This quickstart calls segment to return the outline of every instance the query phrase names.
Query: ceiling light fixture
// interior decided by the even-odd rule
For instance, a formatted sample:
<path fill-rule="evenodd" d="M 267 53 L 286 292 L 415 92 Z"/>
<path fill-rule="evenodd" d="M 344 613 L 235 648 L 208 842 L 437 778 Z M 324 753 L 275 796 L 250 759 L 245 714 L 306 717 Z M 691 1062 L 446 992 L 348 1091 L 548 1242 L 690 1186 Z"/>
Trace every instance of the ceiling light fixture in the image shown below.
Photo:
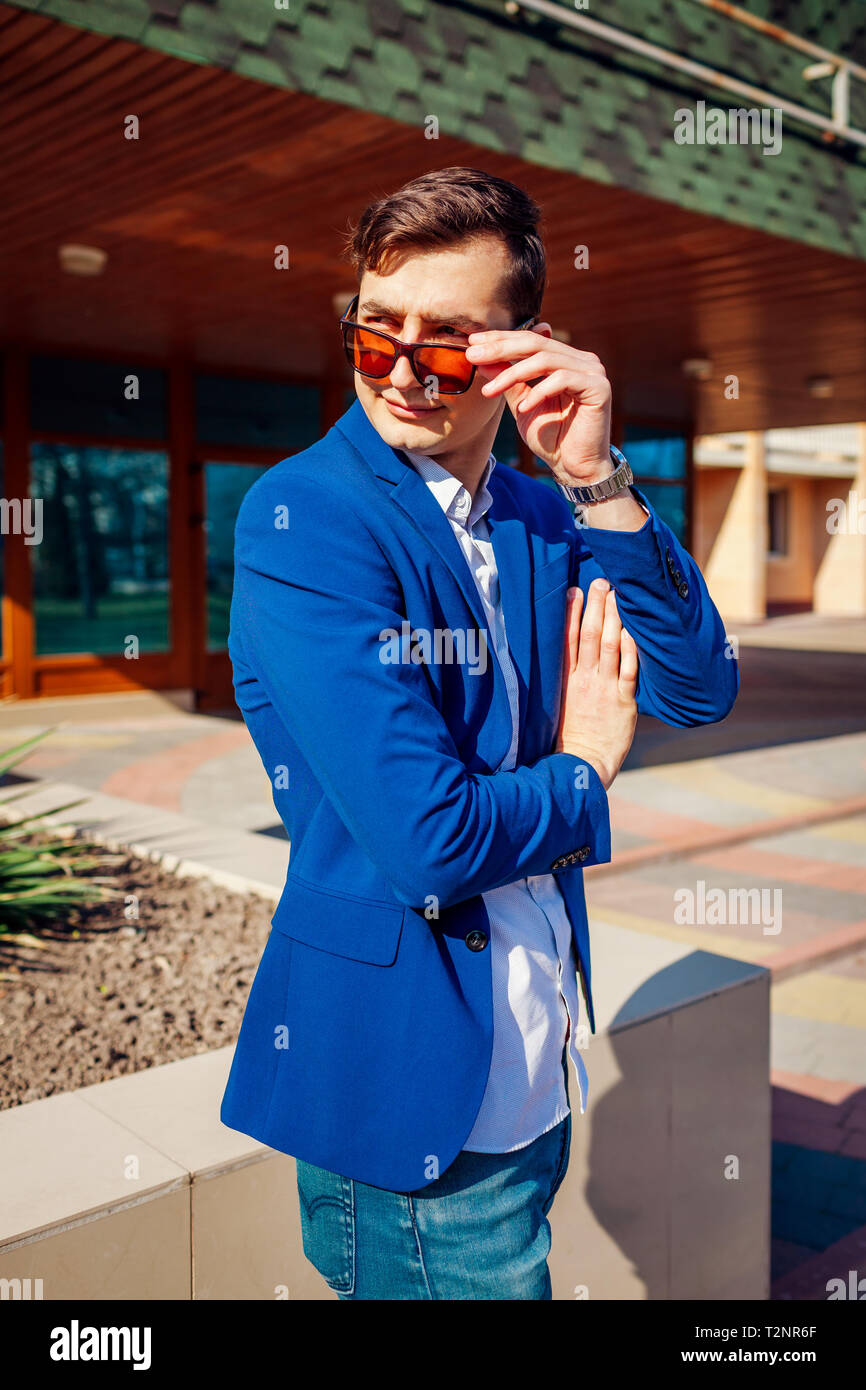
<path fill-rule="evenodd" d="M 713 369 L 713 363 L 711 359 L 699 357 L 684 359 L 681 365 L 681 371 L 688 377 L 697 380 L 704 381 L 711 377 Z"/>
<path fill-rule="evenodd" d="M 76 244 L 64 244 L 59 247 L 59 257 L 61 268 L 67 273 L 82 276 L 95 276 L 101 274 L 105 267 L 108 257 L 107 252 L 100 248 Z"/>
<path fill-rule="evenodd" d="M 835 388 L 835 383 L 832 378 L 816 376 L 807 379 L 806 385 L 810 396 L 817 399 L 829 398 L 833 396 Z"/>

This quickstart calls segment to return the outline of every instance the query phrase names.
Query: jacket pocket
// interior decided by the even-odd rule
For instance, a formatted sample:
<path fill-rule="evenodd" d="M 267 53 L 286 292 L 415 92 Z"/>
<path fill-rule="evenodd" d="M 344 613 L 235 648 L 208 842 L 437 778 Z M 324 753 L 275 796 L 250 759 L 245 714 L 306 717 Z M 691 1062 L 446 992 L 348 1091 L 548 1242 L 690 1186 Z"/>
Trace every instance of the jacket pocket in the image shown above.
<path fill-rule="evenodd" d="M 352 1180 L 300 1160 L 296 1160 L 297 1181 L 303 1249 L 307 1258 L 334 1292 L 353 1294 L 355 1283 L 355 1232 L 354 1185 Z"/>
<path fill-rule="evenodd" d="M 533 584 L 533 597 L 536 602 L 567 583 L 570 571 L 570 552 L 563 551 L 551 561 L 534 571 Z"/>
<path fill-rule="evenodd" d="M 272 928 L 303 944 L 331 954 L 370 964 L 389 966 L 395 962 L 407 908 L 360 898 L 310 884 L 289 874 L 272 920 Z"/>

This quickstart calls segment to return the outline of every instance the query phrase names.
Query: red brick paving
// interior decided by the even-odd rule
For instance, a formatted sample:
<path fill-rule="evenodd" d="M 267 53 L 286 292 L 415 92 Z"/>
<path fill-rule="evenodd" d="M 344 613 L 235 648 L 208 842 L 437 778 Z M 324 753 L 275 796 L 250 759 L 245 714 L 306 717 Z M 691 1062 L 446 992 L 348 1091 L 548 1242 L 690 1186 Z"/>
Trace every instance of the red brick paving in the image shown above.
<path fill-rule="evenodd" d="M 802 1147 L 829 1153 L 842 1153 L 847 1134 L 841 1125 L 829 1123 L 824 1124 L 802 1117 L 774 1116 L 772 1126 L 772 1136 L 774 1141 L 792 1144 Z M 856 1157 L 854 1153 L 845 1156 Z"/>
<path fill-rule="evenodd" d="M 647 807 L 614 792 L 609 803 L 612 823 L 615 829 L 643 837 L 652 842 L 668 841 L 676 842 L 685 837 L 696 837 L 711 836 L 719 831 L 718 823 L 702 821 L 657 807 Z M 620 851 L 616 859 L 619 863 L 624 851 Z"/>
<path fill-rule="evenodd" d="M 753 875 L 759 878 L 814 886 L 844 892 L 866 893 L 866 867 L 834 861 L 812 859 L 740 845 L 735 848 L 704 851 L 700 857 L 701 864 L 741 876 Z"/>
<path fill-rule="evenodd" d="M 244 724 L 236 724 L 230 728 L 209 734 L 144 757 L 112 773 L 100 786 L 101 792 L 177 812 L 182 810 L 182 792 L 189 777 L 203 764 L 248 745 L 249 735 Z"/>
<path fill-rule="evenodd" d="M 834 1104 L 843 1104 L 864 1090 L 859 1083 L 831 1079 L 774 1068 L 771 1072 L 771 1082 L 774 1087 L 783 1088 L 782 1094 L 797 1094 Z"/>
<path fill-rule="evenodd" d="M 866 1160 L 866 1132 L 849 1132 L 839 1151 L 843 1156 Z"/>
<path fill-rule="evenodd" d="M 775 982 L 812 969 L 818 961 L 825 963 L 837 956 L 846 955 L 866 943 L 866 920 L 840 926 L 785 947 L 765 962 Z M 788 916 L 784 919 L 786 932 L 788 927 Z"/>
<path fill-rule="evenodd" d="M 866 1227 L 862 1227 L 848 1235 L 774 1283 L 771 1293 L 772 1300 L 803 1300 L 816 1301 L 828 1299 L 827 1283 L 832 1279 L 843 1279 L 847 1286 L 849 1279 L 849 1271 L 853 1270 L 858 1280 L 866 1278 Z M 859 1295 L 861 1299 L 866 1295 L 866 1284 Z"/>
<path fill-rule="evenodd" d="M 866 1160 L 866 1088 L 858 1084 L 783 1072 L 774 1069 L 771 1073 L 772 1093 L 772 1134 L 775 1141 Z"/>
<path fill-rule="evenodd" d="M 644 863 L 697 854 L 702 851 L 741 844 L 748 841 L 845 819 L 866 813 L 866 797 L 857 796 L 831 802 L 825 807 L 733 826 L 719 826 L 660 810 L 638 807 L 621 799 L 612 798 L 612 812 L 614 825 L 638 834 L 655 834 L 655 843 L 618 850 L 614 862 L 592 866 L 586 872 L 597 877 L 623 873 Z M 678 820 L 682 822 L 683 830 L 673 837 L 673 823 Z"/>

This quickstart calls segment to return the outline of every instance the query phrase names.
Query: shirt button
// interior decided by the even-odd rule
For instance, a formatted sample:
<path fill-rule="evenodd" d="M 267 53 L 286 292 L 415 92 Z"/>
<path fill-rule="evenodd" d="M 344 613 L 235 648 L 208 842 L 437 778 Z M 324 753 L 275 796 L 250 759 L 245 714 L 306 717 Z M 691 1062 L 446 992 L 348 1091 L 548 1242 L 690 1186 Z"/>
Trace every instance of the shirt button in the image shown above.
<path fill-rule="evenodd" d="M 474 952 L 480 952 L 485 948 L 488 942 L 488 937 L 483 931 L 477 930 L 472 930 L 465 936 L 465 942 L 468 948 Z"/>
<path fill-rule="evenodd" d="M 684 582 L 679 585 L 678 592 L 679 596 L 683 599 L 687 599 L 689 592 L 689 587 L 687 583 Z"/>

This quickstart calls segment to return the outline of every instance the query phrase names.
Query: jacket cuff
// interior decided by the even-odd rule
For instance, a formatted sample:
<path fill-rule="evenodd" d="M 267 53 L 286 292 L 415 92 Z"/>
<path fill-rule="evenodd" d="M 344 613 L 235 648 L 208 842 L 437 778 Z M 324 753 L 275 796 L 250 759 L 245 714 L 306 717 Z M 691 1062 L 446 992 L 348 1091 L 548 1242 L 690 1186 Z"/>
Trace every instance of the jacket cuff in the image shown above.
<path fill-rule="evenodd" d="M 599 564 L 609 582 L 615 586 L 618 579 L 634 579 L 636 572 L 647 578 L 651 570 L 665 582 L 665 556 L 670 555 L 672 543 L 678 553 L 682 554 L 676 538 L 638 489 L 632 488 L 637 498 L 648 512 L 645 522 L 638 531 L 624 531 L 585 526 L 579 529 L 579 538 Z"/>
<path fill-rule="evenodd" d="M 565 817 L 572 832 L 567 843 L 562 844 L 549 866 L 549 872 L 556 873 L 580 865 L 584 867 L 611 861 L 611 840 L 608 795 L 594 767 L 573 754 L 559 752 L 550 755 L 548 760 L 559 803 L 565 812 Z"/>

